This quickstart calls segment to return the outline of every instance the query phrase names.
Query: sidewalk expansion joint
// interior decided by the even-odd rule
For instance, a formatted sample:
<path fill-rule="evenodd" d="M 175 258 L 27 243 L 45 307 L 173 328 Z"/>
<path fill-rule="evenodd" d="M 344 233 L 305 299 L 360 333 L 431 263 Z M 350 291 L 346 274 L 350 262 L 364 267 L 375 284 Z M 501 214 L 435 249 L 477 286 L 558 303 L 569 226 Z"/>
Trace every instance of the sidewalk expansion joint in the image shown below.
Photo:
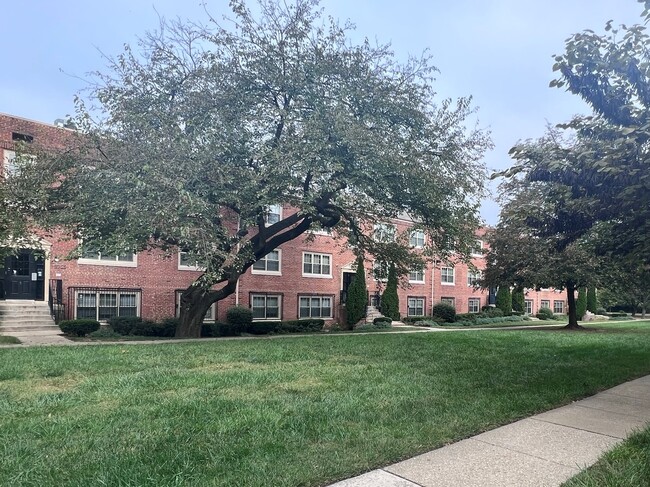
<path fill-rule="evenodd" d="M 397 477 L 410 483 L 418 487 L 427 487 L 422 484 L 420 484 L 410 479 L 396 473 L 388 471 L 383 468 L 380 469 L 380 470 L 395 477 Z"/>
<path fill-rule="evenodd" d="M 614 439 L 619 440 L 625 439 L 627 437 L 622 437 L 605 434 L 600 432 L 594 431 L 587 429 L 574 426 L 568 426 L 568 425 L 534 417 L 527 418 L 542 423 L 552 424 L 563 427 L 569 428 L 574 430 L 587 432 L 593 434 Z"/>
<path fill-rule="evenodd" d="M 540 460 L 557 465 L 564 467 L 571 468 L 576 470 L 577 472 L 583 469 L 576 465 L 568 465 L 546 458 L 535 455 L 518 450 L 510 448 L 509 447 L 487 441 L 473 437 L 467 439 L 470 440 L 475 441 L 506 450 L 522 455 Z"/>

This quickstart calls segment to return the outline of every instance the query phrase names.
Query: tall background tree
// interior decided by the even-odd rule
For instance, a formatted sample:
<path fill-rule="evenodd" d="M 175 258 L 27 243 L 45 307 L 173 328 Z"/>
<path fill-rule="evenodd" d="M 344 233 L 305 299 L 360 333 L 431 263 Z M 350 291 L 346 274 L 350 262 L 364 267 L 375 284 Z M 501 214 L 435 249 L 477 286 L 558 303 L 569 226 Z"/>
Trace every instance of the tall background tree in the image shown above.
<path fill-rule="evenodd" d="M 386 287 L 381 297 L 381 303 L 380 310 L 383 315 L 389 317 L 393 320 L 396 321 L 400 319 L 399 304 L 399 298 L 397 290 L 398 282 L 395 265 L 394 264 L 390 264 L 388 272 Z"/>
<path fill-rule="evenodd" d="M 427 54 L 398 63 L 387 45 L 353 44 L 348 37 L 350 27 L 325 17 L 316 0 L 298 0 L 288 3 L 259 0 L 255 15 L 242 0 L 232 0 L 233 20 L 221 23 L 210 18 L 210 28 L 191 23 L 169 22 L 142 39 L 139 53 L 129 47 L 110 64 L 110 72 L 99 75 L 91 99 L 93 111 L 81 104 L 77 124 L 83 149 L 54 156 L 43 154 L 25 174 L 25 188 L 41 188 L 31 197 L 38 222 L 45 227 L 60 226 L 100 251 L 118 253 L 154 248 L 184 251 L 206 271 L 181 294 L 179 336 L 198 336 L 203 316 L 210 305 L 234 293 L 239 276 L 268 252 L 314 228 L 335 228 L 335 235 L 350 240 L 358 250 L 395 264 L 401 276 L 415 260 L 402 240 L 389 244 L 375 242 L 367 229 L 405 212 L 430 234 L 436 253 L 470 253 L 485 172 L 480 159 L 490 143 L 487 135 L 474 127 L 470 99 L 436 100 L 433 84 L 435 71 Z M 277 203 L 292 208 L 273 221 L 266 217 Z"/>
<path fill-rule="evenodd" d="M 368 298 L 363 257 L 358 257 L 356 264 L 356 272 L 348 289 L 348 293 L 346 303 L 346 320 L 348 328 L 352 329 L 356 323 L 360 321 L 366 314 L 368 302 Z"/>

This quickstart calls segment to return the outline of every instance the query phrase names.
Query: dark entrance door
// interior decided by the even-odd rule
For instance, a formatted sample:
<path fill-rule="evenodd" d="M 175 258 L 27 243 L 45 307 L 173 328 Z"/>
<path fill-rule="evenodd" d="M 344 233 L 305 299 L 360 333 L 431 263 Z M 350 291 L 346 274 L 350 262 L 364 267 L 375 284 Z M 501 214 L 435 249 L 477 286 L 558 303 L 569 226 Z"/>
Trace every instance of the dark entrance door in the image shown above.
<path fill-rule="evenodd" d="M 343 272 L 343 278 L 341 294 L 340 299 L 341 304 L 346 303 L 347 299 L 348 289 L 356 273 L 350 272 Z"/>
<path fill-rule="evenodd" d="M 6 257 L 5 261 L 4 290 L 6 299 L 43 299 L 43 293 L 41 289 L 44 284 L 43 277 L 44 271 L 43 258 L 34 256 L 34 251 L 27 249 L 21 249 L 14 255 Z"/>

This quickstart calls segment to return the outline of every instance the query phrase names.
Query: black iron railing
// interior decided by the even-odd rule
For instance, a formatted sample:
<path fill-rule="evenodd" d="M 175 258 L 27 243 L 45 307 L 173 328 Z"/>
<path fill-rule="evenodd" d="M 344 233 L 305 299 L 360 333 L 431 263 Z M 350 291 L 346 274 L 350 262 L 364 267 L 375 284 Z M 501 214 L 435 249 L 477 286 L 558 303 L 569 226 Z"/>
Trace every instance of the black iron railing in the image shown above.
<path fill-rule="evenodd" d="M 51 316 L 57 324 L 61 321 L 65 319 L 65 304 L 63 301 L 63 284 L 61 279 L 50 279 L 49 286 L 49 293 L 48 302 Z"/>

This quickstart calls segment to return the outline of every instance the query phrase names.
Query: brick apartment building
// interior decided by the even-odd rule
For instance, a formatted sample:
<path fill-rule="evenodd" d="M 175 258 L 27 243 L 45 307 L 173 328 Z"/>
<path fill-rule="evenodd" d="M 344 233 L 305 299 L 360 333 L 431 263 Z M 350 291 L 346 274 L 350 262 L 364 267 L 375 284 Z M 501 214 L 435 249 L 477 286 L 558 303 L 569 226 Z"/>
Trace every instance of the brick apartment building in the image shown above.
<path fill-rule="evenodd" d="M 201 273 L 182 253 L 165 254 L 161 250 L 116 256 L 112 255 L 86 254 L 76 260 L 65 259 L 78 243 L 59 235 L 34 235 L 33 244 L 23 242 L 19 251 L 0 263 L 0 299 L 59 301 L 64 305 L 66 318 L 93 317 L 103 320 L 115 315 L 137 315 L 151 320 L 177 315 L 179 293 L 190 285 Z M 340 320 L 347 289 L 354 274 L 355 257 L 345 242 L 325 232 L 316 232 L 312 238 L 302 237 L 284 244 L 255 264 L 240 278 L 236 292 L 209 311 L 205 320 L 224 320 L 227 308 L 236 304 L 251 307 L 256 319 L 294 319 L 298 317 L 321 317 L 332 323 Z M 452 266 L 435 259 L 420 271 L 414 271 L 403 278 L 403 285 L 398 289 L 402 316 L 429 314 L 433 304 L 441 301 L 451 303 L 458 312 L 476 312 L 489 303 L 488 293 L 473 286 L 479 275 L 464 264 Z M 39 144 L 45 147 L 63 147 L 71 138 L 72 132 L 68 129 L 8 115 L 0 114 L 0 148 L 3 174 L 10 174 L 17 144 Z M 557 290 L 528 291 L 526 298 L 527 311 L 534 314 L 542 306 L 550 307 L 557 313 L 565 313 L 566 307 L 564 294 Z M 373 267 L 379 263 L 368 261 L 366 265 L 367 284 L 371 301 L 381 292 L 385 283 L 374 278 Z M 486 266 L 480 250 L 485 246 L 478 231 L 476 249 L 471 261 L 479 271 Z M 426 237 L 422 232 L 416 231 L 410 233 L 410 243 L 415 248 L 424 246 Z M 286 217 L 293 209 L 277 205 L 269 215 L 270 220 Z M 407 231 L 411 222 L 399 219 L 386 224 L 400 232 Z"/>

